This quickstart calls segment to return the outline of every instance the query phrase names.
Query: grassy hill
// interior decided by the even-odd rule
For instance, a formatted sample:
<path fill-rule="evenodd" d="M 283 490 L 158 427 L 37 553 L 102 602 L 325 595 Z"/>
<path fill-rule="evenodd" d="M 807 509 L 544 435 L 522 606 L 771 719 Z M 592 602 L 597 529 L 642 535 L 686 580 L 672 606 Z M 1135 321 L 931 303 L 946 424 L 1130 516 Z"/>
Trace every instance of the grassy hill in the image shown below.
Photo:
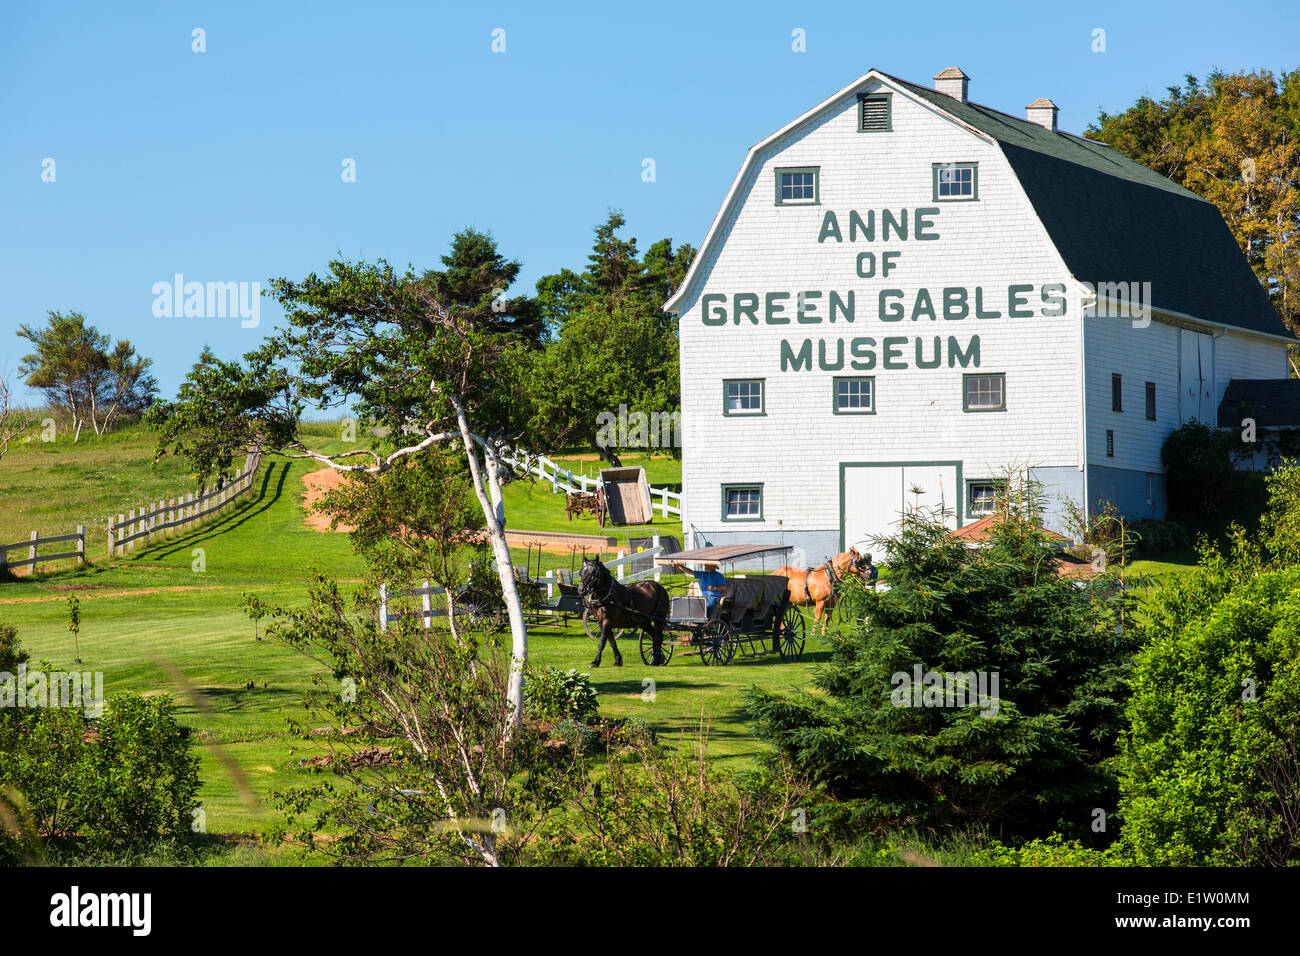
<path fill-rule="evenodd" d="M 101 440 L 83 438 L 79 445 L 20 446 L 0 462 L 3 537 L 20 540 L 35 527 L 50 534 L 84 522 L 92 529 L 89 567 L 62 567 L 0 585 L 0 621 L 14 625 L 33 658 L 63 669 L 73 662 L 72 638 L 66 628 L 66 597 L 73 592 L 81 599 L 81 668 L 104 672 L 106 693 L 124 690 L 175 693 L 183 721 L 196 730 L 202 746 L 202 801 L 211 833 L 256 833 L 274 825 L 280 816 L 266 801 L 272 791 L 304 780 L 297 762 L 316 750 L 312 741 L 290 735 L 285 721 L 309 686 L 313 665 L 292 651 L 255 637 L 253 625 L 238 608 L 246 591 L 273 603 L 301 603 L 313 567 L 358 587 L 363 569 L 345 534 L 316 532 L 304 520 L 301 478 L 317 465 L 267 456 L 251 493 L 211 523 L 110 560 L 98 530 L 100 516 L 121 511 L 127 502 L 171 497 L 188 489 L 183 465 L 171 459 L 152 467 L 149 435 L 133 428 Z M 803 662 L 788 664 L 764 657 L 710 669 L 689 656 L 655 671 L 641 664 L 635 643 L 622 647 L 626 666 L 616 670 L 608 653 L 603 668 L 591 671 L 604 714 L 641 716 L 669 736 L 705 719 L 711 723 L 711 752 L 725 764 L 746 763 L 759 748 L 738 706 L 740 692 L 748 686 L 791 687 L 807 685 L 813 663 L 825 655 L 824 646 L 812 639 Z M 506 490 L 508 525 L 579 530 L 564 519 L 563 498 L 536 484 L 515 483 Z M 595 648 L 578 625 L 536 630 L 529 636 L 532 661 L 586 670 Z M 642 700 L 643 678 L 653 675 L 658 687 L 654 703 Z M 659 481 L 672 477 L 675 462 L 655 461 Z M 570 555 L 546 555 L 546 566 L 569 565 Z M 239 780 L 245 781 L 258 800 L 241 801 Z M 206 571 L 192 571 L 197 549 L 202 549 Z M 663 525 L 665 532 L 680 534 L 680 525 Z"/>

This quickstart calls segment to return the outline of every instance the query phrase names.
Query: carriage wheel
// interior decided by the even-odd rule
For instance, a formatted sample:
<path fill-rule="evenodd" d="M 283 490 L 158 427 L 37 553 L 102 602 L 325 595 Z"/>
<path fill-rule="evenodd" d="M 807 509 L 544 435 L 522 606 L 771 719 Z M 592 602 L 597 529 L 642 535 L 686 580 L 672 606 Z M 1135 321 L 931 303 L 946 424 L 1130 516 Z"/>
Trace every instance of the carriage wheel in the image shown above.
<path fill-rule="evenodd" d="M 479 592 L 466 592 L 462 597 L 460 611 L 465 614 L 473 625 L 484 627 L 494 631 L 500 629 L 502 625 L 504 608 L 495 602 L 489 595 Z"/>
<path fill-rule="evenodd" d="M 700 634 L 699 638 L 701 659 L 706 665 L 717 666 L 725 665 L 734 654 L 731 629 L 725 620 L 718 620 L 706 626 Z"/>
<path fill-rule="evenodd" d="M 640 640 L 640 653 L 643 663 L 648 666 L 653 666 L 653 639 L 651 633 L 646 630 L 642 630 Z M 672 658 L 673 650 L 671 635 L 665 633 L 661 646 L 661 654 L 663 658 L 662 666 L 666 666 Z"/>
<path fill-rule="evenodd" d="M 783 661 L 789 661 L 798 660 L 802 654 L 805 646 L 805 619 L 796 606 L 788 606 L 779 627 L 777 638 L 778 650 Z"/>

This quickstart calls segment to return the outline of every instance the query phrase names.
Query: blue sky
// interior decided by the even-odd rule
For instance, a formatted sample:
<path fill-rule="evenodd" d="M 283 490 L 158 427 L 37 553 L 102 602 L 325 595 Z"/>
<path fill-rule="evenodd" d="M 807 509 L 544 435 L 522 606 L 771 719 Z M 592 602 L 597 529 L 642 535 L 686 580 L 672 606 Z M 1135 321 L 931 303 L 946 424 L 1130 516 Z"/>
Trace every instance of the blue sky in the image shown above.
<path fill-rule="evenodd" d="M 205 343 L 229 359 L 254 348 L 280 314 L 264 301 L 259 328 L 242 328 L 238 318 L 156 318 L 152 286 L 181 272 L 188 281 L 253 282 L 323 270 L 334 255 L 435 267 L 453 232 L 469 224 L 493 232 L 503 253 L 524 263 L 519 292 L 547 273 L 584 264 L 594 226 L 611 207 L 622 209 L 642 248 L 663 236 L 698 246 L 748 147 L 873 66 L 925 85 L 943 66 L 958 65 L 971 77 L 970 99 L 1014 114 L 1039 95 L 1058 103 L 1062 128 L 1080 133 L 1094 117 L 1210 69 L 1290 69 L 1300 66 L 1300 5 L 1294 0 L 1258 0 L 1242 10 L 1210 2 L 803 4 L 758 2 L 617 4 L 316 2 L 312 3 L 28 3 L 6 0 L 0 15 L 0 366 L 25 402 L 36 398 L 14 380 L 24 343 L 13 334 L 20 323 L 42 323 L 47 310 L 80 310 L 98 327 L 152 357 L 163 394 L 171 396 Z M 205 30 L 206 53 L 192 52 L 194 28 Z M 794 29 L 806 31 L 806 53 L 791 50 Z M 340 179 L 346 158 L 356 160 L 356 182 Z M 645 158 L 655 160 L 655 182 L 641 179 Z M 1105 53 L 1092 52 L 1096 28 L 1105 30 Z M 45 159 L 54 159 L 55 182 L 42 182 Z M 504 30 L 505 52 L 492 52 L 495 29 Z"/>

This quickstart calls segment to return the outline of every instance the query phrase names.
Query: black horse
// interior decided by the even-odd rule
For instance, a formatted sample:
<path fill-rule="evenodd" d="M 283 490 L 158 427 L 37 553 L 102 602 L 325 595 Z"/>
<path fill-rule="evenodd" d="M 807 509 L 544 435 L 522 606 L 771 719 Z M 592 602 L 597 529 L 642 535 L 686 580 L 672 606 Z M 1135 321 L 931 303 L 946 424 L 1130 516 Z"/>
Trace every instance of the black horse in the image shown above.
<path fill-rule="evenodd" d="M 666 663 L 661 652 L 665 626 L 670 610 L 670 599 L 667 591 L 657 582 L 647 581 L 625 586 L 616 581 L 606 567 L 597 559 L 584 559 L 580 573 L 579 592 L 600 628 L 600 635 L 596 656 L 589 666 L 598 667 L 607 640 L 615 653 L 615 666 L 622 666 L 622 658 L 613 634 L 616 628 L 631 628 L 649 631 L 653 641 L 653 664 L 657 666 Z"/>

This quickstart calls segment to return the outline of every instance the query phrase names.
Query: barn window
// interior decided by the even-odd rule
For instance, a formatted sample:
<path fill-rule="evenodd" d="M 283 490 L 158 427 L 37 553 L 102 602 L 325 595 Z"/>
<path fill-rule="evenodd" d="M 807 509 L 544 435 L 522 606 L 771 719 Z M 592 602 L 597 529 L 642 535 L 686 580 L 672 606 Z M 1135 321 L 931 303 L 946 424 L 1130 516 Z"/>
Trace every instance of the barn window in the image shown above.
<path fill-rule="evenodd" d="M 834 381 L 834 392 L 833 411 L 837 414 L 874 414 L 874 377 L 836 377 Z"/>
<path fill-rule="evenodd" d="M 963 376 L 964 383 L 963 410 L 968 412 L 1005 411 L 1005 373 L 993 374 L 968 374 Z"/>
<path fill-rule="evenodd" d="M 1003 490 L 1003 484 L 997 481 L 989 480 L 976 480 L 968 483 L 967 512 L 969 516 L 983 516 L 993 513 L 998 493 Z"/>
<path fill-rule="evenodd" d="M 1111 378 L 1112 394 L 1112 411 L 1119 413 L 1123 411 L 1122 392 L 1122 376 L 1118 374 L 1112 374 Z"/>
<path fill-rule="evenodd" d="M 978 163 L 934 163 L 932 167 L 933 189 L 933 201 L 969 201 L 978 199 Z"/>
<path fill-rule="evenodd" d="M 1156 388 L 1155 383 L 1149 382 L 1145 382 L 1145 416 L 1147 420 L 1153 421 L 1157 420 L 1156 407 Z"/>
<path fill-rule="evenodd" d="M 743 380 L 724 380 L 724 415 L 764 415 L 764 379 L 745 379 Z"/>
<path fill-rule="evenodd" d="M 892 130 L 891 94 L 887 93 L 859 94 L 859 132 L 888 132 Z"/>
<path fill-rule="evenodd" d="M 762 484 L 750 485 L 722 485 L 723 521 L 762 520 Z"/>
<path fill-rule="evenodd" d="M 1106 457 L 1114 457 L 1114 430 L 1106 430 Z"/>
<path fill-rule="evenodd" d="M 776 173 L 776 205 L 809 205 L 818 204 L 819 198 L 818 167 L 795 167 L 793 168 L 777 168 Z"/>

